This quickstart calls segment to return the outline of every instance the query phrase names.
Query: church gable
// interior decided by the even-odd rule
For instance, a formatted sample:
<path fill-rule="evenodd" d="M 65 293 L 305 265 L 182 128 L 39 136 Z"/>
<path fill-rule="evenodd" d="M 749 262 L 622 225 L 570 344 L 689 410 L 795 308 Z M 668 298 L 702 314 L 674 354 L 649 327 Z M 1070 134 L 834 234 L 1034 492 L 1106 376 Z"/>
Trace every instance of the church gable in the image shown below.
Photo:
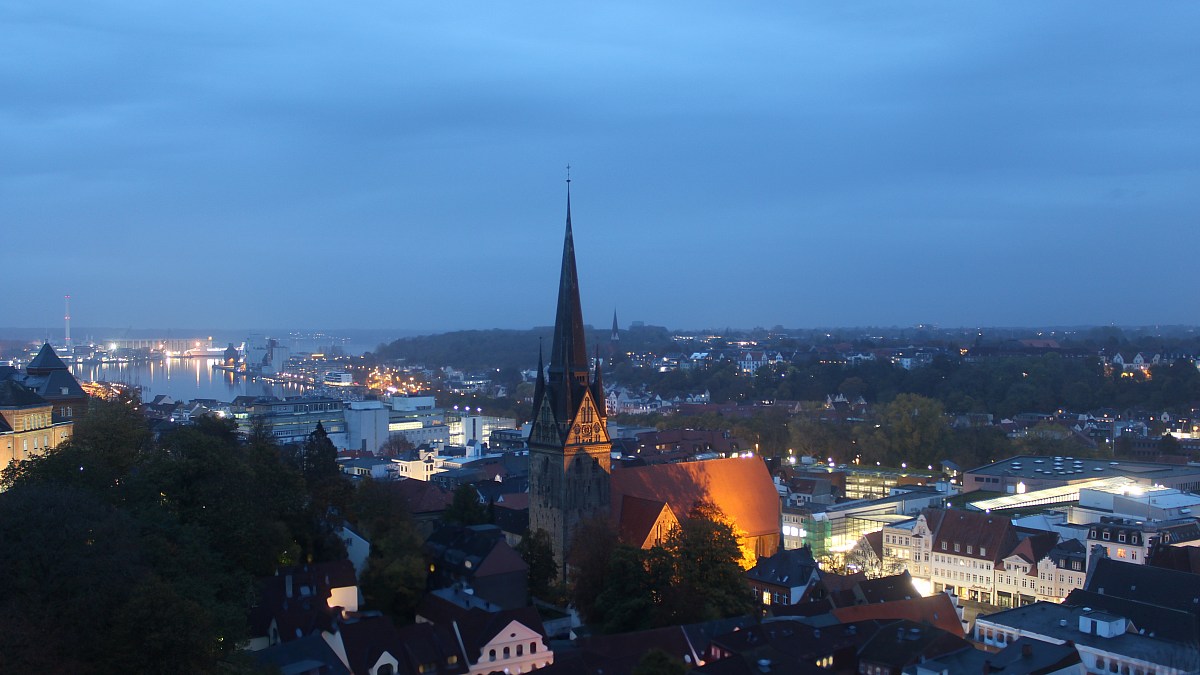
<path fill-rule="evenodd" d="M 600 413 L 590 391 L 586 389 L 567 435 L 566 445 L 583 445 L 610 442 L 606 427 L 604 418 Z"/>
<path fill-rule="evenodd" d="M 541 402 L 540 407 L 535 416 L 529 439 L 532 444 L 559 446 L 562 442 L 555 417 L 548 397 L 544 397 Z"/>

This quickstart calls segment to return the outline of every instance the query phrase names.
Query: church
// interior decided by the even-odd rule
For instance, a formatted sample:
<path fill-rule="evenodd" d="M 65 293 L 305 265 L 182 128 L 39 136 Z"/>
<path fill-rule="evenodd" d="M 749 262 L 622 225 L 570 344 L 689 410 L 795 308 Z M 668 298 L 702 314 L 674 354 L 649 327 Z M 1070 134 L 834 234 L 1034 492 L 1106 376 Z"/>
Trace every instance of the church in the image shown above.
<path fill-rule="evenodd" d="M 571 220 L 570 182 L 568 178 L 566 222 L 554 330 L 549 355 L 549 369 L 545 368 L 545 353 L 539 352 L 532 421 L 528 442 L 530 453 L 530 531 L 543 530 L 549 534 L 557 563 L 562 567 L 573 537 L 581 523 L 596 517 L 609 517 L 624 543 L 645 548 L 655 545 L 700 502 L 713 503 L 735 527 L 742 549 L 761 557 L 775 554 L 780 544 L 780 500 L 765 464 L 758 458 L 735 458 L 643 467 L 613 471 L 605 396 L 598 353 L 593 370 L 586 345 Z"/>

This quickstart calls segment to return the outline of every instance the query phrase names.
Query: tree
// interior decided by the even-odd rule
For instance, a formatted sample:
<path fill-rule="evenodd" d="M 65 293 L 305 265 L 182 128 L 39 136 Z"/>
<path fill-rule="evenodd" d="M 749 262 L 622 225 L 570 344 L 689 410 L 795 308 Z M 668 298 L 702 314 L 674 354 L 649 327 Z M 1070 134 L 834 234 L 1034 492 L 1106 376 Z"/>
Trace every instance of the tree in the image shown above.
<path fill-rule="evenodd" d="M 618 536 L 609 520 L 602 516 L 584 521 L 578 527 L 570 545 L 571 593 L 573 604 L 587 622 L 591 623 L 600 621 L 595 606 L 598 599 L 605 589 L 609 563 L 618 544 Z"/>
<path fill-rule="evenodd" d="M 748 613 L 754 605 L 746 588 L 742 566 L 743 554 L 733 528 L 713 504 L 700 504 L 693 508 L 686 520 L 668 536 L 661 546 L 652 548 L 649 564 L 651 576 L 661 584 L 655 589 L 660 597 L 657 625 L 692 623 Z"/>
<path fill-rule="evenodd" d="M 516 549 L 528 566 L 528 588 L 531 596 L 543 599 L 549 599 L 552 584 L 558 577 L 558 567 L 555 561 L 552 544 L 549 534 L 544 530 L 538 529 L 531 532 L 527 530 L 521 540 Z"/>
<path fill-rule="evenodd" d="M 397 483 L 366 479 L 357 486 L 352 497 L 349 516 L 361 532 L 370 538 L 372 544 L 365 571 L 359 579 L 367 605 L 385 612 L 399 623 L 412 622 L 416 606 L 426 589 L 426 566 L 422 551 L 422 541 L 408 511 L 408 505 Z"/>
<path fill-rule="evenodd" d="M 443 513 L 444 522 L 467 526 L 483 524 L 489 522 L 488 510 L 480 503 L 478 490 L 470 484 L 462 484 L 455 490 L 451 504 Z"/>
<path fill-rule="evenodd" d="M 316 560 L 333 560 L 344 556 L 344 544 L 332 534 L 341 521 L 351 494 L 351 486 L 342 473 L 336 461 L 338 452 L 319 421 L 316 429 L 310 434 L 301 448 L 299 457 L 301 470 L 309 498 L 308 516 L 311 527 L 306 541 L 302 543 L 307 557 Z"/>
<path fill-rule="evenodd" d="M 930 464 L 941 461 L 945 452 L 949 428 L 942 404 L 936 400 L 913 394 L 900 394 L 884 408 L 879 416 L 880 424 L 876 439 L 883 456 L 878 458 L 885 463 L 894 466 L 904 463 L 917 465 Z"/>
<path fill-rule="evenodd" d="M 402 435 L 392 435 L 379 447 L 379 454 L 386 457 L 392 457 L 401 456 L 415 448 L 408 439 Z"/>
<path fill-rule="evenodd" d="M 624 545 L 615 546 L 607 560 L 602 586 L 589 613 L 584 614 L 606 632 L 618 632 L 697 622 L 749 613 L 753 608 L 753 600 L 744 582 L 741 550 L 734 530 L 712 504 L 699 504 L 689 513 L 689 517 L 660 544 L 645 551 Z M 576 597 L 580 596 L 577 582 Z"/>

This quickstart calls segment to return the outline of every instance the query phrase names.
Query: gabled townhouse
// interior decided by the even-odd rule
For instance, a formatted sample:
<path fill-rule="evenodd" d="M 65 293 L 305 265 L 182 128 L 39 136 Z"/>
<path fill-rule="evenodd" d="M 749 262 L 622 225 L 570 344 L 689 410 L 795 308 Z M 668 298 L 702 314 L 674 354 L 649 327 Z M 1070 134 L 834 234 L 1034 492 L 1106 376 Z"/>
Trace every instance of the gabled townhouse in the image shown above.
<path fill-rule="evenodd" d="M 442 591 L 425 595 L 418 607 L 416 621 L 451 629 L 457 637 L 465 657 L 470 675 L 498 672 L 527 673 L 553 664 L 554 656 L 547 638 L 546 631 L 537 610 L 532 607 L 502 609 L 466 593 Z"/>
<path fill-rule="evenodd" d="M 1040 563 L 1058 542 L 1058 534 L 1051 532 L 1025 537 L 995 565 L 995 605 L 1004 608 L 1021 606 L 1031 604 L 1039 599 L 1039 581 L 1043 574 L 1039 570 Z M 1045 589 L 1046 585 L 1043 581 L 1040 588 Z"/>
<path fill-rule="evenodd" d="M 910 558 L 915 564 L 908 569 L 916 579 L 928 579 L 934 593 L 949 589 L 960 598 L 990 604 L 995 604 L 995 568 L 1020 542 L 1016 530 L 1008 518 L 981 512 L 938 509 L 929 508 L 922 511 L 912 529 Z M 923 575 L 928 563 L 928 577 Z"/>
<path fill-rule="evenodd" d="M 1053 602 L 1062 602 L 1072 592 L 1083 587 L 1086 581 L 1088 567 L 1087 552 L 1084 544 L 1076 539 L 1064 539 L 1054 546 L 1038 563 L 1039 590 L 1038 599 Z"/>

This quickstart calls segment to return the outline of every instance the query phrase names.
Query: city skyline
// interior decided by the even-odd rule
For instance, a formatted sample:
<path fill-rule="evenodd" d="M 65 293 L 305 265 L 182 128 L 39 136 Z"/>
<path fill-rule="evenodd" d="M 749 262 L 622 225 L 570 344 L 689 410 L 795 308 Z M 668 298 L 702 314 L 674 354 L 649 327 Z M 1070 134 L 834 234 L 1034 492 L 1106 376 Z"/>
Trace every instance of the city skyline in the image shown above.
<path fill-rule="evenodd" d="M 0 79 L 11 94 L 0 102 L 0 214 L 20 255 L 0 275 L 10 295 L 4 324 L 36 328 L 59 326 L 70 293 L 73 325 L 342 328 L 412 327 L 415 332 L 550 325 L 552 257 L 565 215 L 564 166 L 570 162 L 583 314 L 599 328 L 612 316 L 676 328 L 775 326 L 1030 326 L 1196 324 L 1200 309 L 1186 271 L 1193 258 L 1200 121 L 1200 50 L 1190 33 L 1198 8 L 1015 4 L 757 8 L 690 5 L 687 14 L 625 2 L 586 9 L 539 3 L 501 10 L 483 3 L 430 8 L 369 4 L 330 12 L 286 3 L 148 9 L 104 2 L 0 9 L 16 57 L 0 65 Z"/>

